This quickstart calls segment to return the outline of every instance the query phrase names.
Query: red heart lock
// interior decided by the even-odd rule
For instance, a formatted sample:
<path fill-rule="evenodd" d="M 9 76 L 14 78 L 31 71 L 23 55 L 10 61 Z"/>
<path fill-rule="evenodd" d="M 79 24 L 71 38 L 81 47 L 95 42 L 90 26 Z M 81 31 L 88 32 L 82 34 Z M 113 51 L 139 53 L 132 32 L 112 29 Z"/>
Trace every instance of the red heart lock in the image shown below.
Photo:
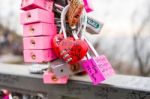
<path fill-rule="evenodd" d="M 65 39 L 60 42 L 59 49 L 61 57 L 63 57 L 63 58 L 66 62 L 70 64 L 74 64 L 78 62 L 86 55 L 88 50 L 88 46 L 87 43 L 82 40 L 77 39 L 79 40 L 74 40 L 67 38 Z M 70 55 L 68 56 L 66 56 L 66 53 Z"/>
<path fill-rule="evenodd" d="M 59 46 L 61 41 L 65 39 L 64 38 L 63 34 L 59 34 L 55 35 L 52 41 L 52 47 L 54 51 L 57 56 L 57 57 L 61 58 L 60 53 Z M 68 39 L 72 39 L 73 41 L 73 38 L 69 37 L 68 38 Z"/>
<path fill-rule="evenodd" d="M 59 50 L 59 46 L 60 42 L 64 39 L 63 34 L 58 34 L 56 35 L 55 35 L 52 41 L 52 46 L 54 51 L 58 58 L 59 56 L 60 58 Z"/>

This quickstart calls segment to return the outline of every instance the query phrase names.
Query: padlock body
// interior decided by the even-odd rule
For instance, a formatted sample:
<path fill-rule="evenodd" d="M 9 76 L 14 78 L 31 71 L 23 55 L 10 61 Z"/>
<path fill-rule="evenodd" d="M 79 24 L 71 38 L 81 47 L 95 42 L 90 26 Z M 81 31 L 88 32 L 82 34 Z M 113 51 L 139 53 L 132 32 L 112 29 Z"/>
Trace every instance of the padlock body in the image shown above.
<path fill-rule="evenodd" d="M 51 61 L 56 59 L 57 58 L 54 52 L 53 53 L 53 49 L 48 49 L 44 50 L 24 50 L 24 62 L 31 63 L 35 63 L 33 62 L 38 63 L 43 63 Z"/>
<path fill-rule="evenodd" d="M 54 75 L 55 73 L 57 77 L 61 77 L 68 76 L 69 77 L 71 75 L 82 72 L 84 71 L 83 67 L 79 64 L 81 63 L 75 63 L 77 64 L 70 65 L 66 63 L 62 60 L 58 59 L 59 60 L 56 60 L 52 62 L 51 63 L 51 68 L 54 73 Z"/>
<path fill-rule="evenodd" d="M 50 23 L 54 24 L 54 13 L 52 12 L 48 12 L 48 11 L 36 8 L 37 9 L 31 9 L 33 10 L 23 11 L 25 12 L 21 13 L 20 18 L 21 24 L 26 24 L 37 23 L 41 22 L 44 23 L 48 23 L 52 24 Z"/>
<path fill-rule="evenodd" d="M 40 23 L 33 23 L 35 24 L 31 24 L 25 25 L 23 27 L 23 35 L 24 37 L 39 36 L 51 36 L 56 35 L 57 31 L 56 25 L 54 24 Z"/>
<path fill-rule="evenodd" d="M 43 80 L 44 84 L 66 84 L 68 81 L 68 77 L 57 78 L 54 73 L 46 71 L 43 76 Z"/>
<path fill-rule="evenodd" d="M 87 60 L 82 63 L 83 68 L 84 68 L 90 77 L 94 85 L 96 85 L 107 79 L 115 74 L 115 73 L 111 65 L 108 61 L 107 58 L 103 55 L 100 56 L 91 58 L 92 59 Z"/>
<path fill-rule="evenodd" d="M 25 11 L 28 10 L 37 8 L 44 9 L 51 12 L 53 7 L 53 0 L 22 0 L 21 7 L 21 9 Z"/>

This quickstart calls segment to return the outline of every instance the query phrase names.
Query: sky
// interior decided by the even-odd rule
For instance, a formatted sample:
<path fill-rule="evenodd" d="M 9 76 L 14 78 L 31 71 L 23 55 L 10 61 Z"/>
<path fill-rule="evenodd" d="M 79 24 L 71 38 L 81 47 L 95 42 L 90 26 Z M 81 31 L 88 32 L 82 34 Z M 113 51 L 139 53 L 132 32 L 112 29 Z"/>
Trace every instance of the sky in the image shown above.
<path fill-rule="evenodd" d="M 104 23 L 103 34 L 101 35 L 113 36 L 130 36 L 132 31 L 133 31 L 133 26 L 131 18 L 133 14 L 134 11 L 138 8 L 140 12 L 139 12 L 140 14 L 136 16 L 136 22 L 138 23 L 134 24 L 134 28 L 135 26 L 136 28 L 140 22 L 140 21 L 147 12 L 146 12 L 144 7 L 143 7 L 147 2 L 149 0 L 92 0 L 92 4 L 94 9 L 95 10 L 87 15 L 91 16 Z M 0 4 L 0 16 L 1 20 L 0 20 L 6 27 L 6 25 L 10 27 L 11 29 L 16 30 L 18 34 L 22 35 L 22 27 L 19 22 L 19 14 L 21 13 L 20 8 L 20 6 L 21 0 L 2 0 Z"/>
<path fill-rule="evenodd" d="M 144 17 L 148 15 L 146 14 L 149 14 L 148 10 L 146 8 L 149 1 L 150 3 L 150 0 L 92 0 L 94 11 L 88 14 L 88 15 L 93 17 L 98 20 L 104 23 L 104 26 L 101 32 L 100 36 L 90 36 L 90 37 L 94 42 L 97 39 L 102 39 L 104 40 L 100 41 L 101 45 L 101 48 L 105 51 L 114 53 L 112 50 L 113 46 L 119 45 L 119 47 L 117 51 L 115 51 L 116 56 L 119 58 L 126 60 L 130 60 L 132 51 L 131 47 L 132 48 L 133 47 L 131 38 L 127 39 L 126 38 L 133 36 L 133 34 L 139 27 Z M 22 35 L 22 26 L 20 23 L 20 21 L 19 16 L 22 11 L 20 9 L 21 0 L 1 0 L 0 5 L 0 22 L 3 23 L 4 26 L 9 26 L 9 28 L 16 31 L 18 33 L 16 34 Z M 144 32 L 149 34 L 149 31 L 146 31 Z M 147 48 L 147 51 L 149 51 L 149 48 Z M 119 39 L 114 39 L 116 37 Z M 96 38 L 96 39 L 92 39 L 92 38 Z M 112 41 L 113 38 L 113 43 Z"/>

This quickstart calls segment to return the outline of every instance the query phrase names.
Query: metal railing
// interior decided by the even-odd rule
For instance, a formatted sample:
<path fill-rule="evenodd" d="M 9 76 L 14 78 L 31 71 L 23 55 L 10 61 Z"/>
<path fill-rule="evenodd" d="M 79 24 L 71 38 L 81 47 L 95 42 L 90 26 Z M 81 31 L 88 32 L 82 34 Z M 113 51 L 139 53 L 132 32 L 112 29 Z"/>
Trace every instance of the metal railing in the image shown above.
<path fill-rule="evenodd" d="M 5 64 L 1 64 L 0 62 L 0 89 L 3 88 L 10 90 L 11 92 L 15 92 L 32 95 L 37 95 L 45 97 L 44 99 L 150 99 L 150 78 L 148 77 L 124 76 L 126 75 L 116 75 L 113 77 L 96 86 L 92 85 L 91 81 L 89 80 L 88 76 L 75 76 L 71 77 L 68 84 L 64 85 L 47 85 L 43 84 L 42 79 L 42 75 L 29 74 L 28 70 L 27 65 L 21 65 Z"/>

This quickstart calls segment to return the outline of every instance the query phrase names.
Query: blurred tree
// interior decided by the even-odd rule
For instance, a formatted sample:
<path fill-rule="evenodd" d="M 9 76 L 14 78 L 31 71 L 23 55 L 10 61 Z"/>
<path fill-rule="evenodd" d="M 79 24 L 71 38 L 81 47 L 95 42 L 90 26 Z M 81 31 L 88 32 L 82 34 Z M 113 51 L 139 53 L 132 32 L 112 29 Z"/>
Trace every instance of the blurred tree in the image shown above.
<path fill-rule="evenodd" d="M 150 2 L 148 2 L 146 8 L 147 6 L 148 11 L 147 9 L 147 15 L 144 17 L 143 18 L 142 22 L 141 22 L 139 27 L 135 32 L 134 30 L 133 39 L 133 49 L 135 61 L 136 59 L 138 64 L 140 75 L 145 76 L 149 76 L 150 74 L 150 51 L 149 47 L 147 47 L 148 42 L 147 38 L 150 39 L 150 34 L 146 34 L 146 35 L 144 38 L 143 35 L 145 33 L 143 33 L 145 29 L 149 24 L 150 26 Z M 134 20 L 137 15 L 137 14 L 139 10 L 135 10 L 135 11 L 132 16 L 133 24 L 134 22 Z"/>

